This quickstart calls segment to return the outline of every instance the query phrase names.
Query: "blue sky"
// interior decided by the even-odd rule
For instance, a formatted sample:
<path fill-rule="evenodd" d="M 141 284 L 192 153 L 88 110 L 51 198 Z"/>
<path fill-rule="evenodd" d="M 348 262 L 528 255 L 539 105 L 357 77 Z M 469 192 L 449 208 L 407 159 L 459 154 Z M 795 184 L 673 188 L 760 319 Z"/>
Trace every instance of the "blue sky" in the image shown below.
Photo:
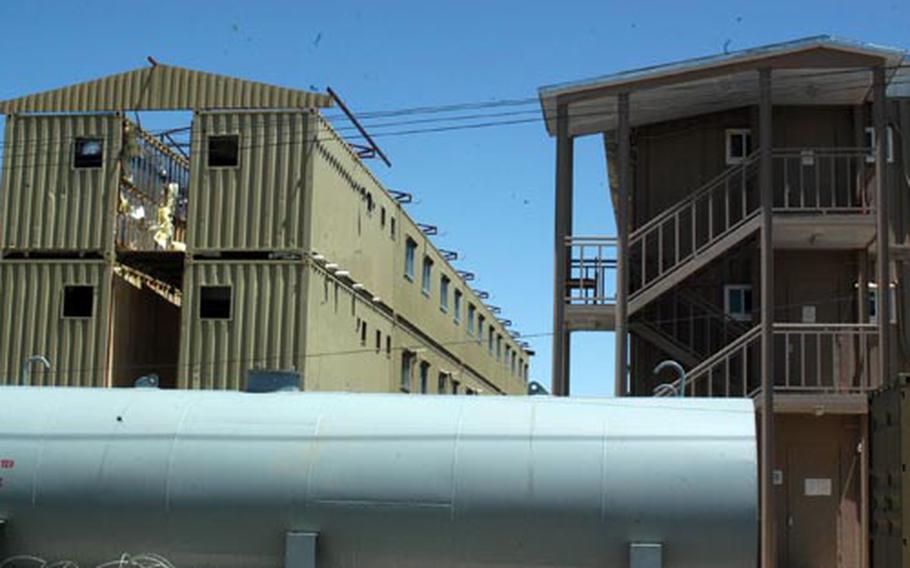
<path fill-rule="evenodd" d="M 336 89 L 355 111 L 368 111 L 534 97 L 539 86 L 659 63 L 737 49 L 824 33 L 904 48 L 910 47 L 910 5 L 904 1 L 645 2 L 444 2 L 170 1 L 4 1 L 0 3 L 2 70 L 0 74 L 0 100 L 142 66 L 150 54 L 161 62 L 299 88 Z M 437 245 L 461 252 L 458 266 L 477 273 L 477 283 L 530 340 L 538 355 L 532 363 L 532 378 L 550 383 L 554 145 L 540 122 L 534 123 L 483 129 L 376 138 L 395 165 L 390 170 L 375 160 L 372 168 L 388 186 L 416 194 L 409 211 L 419 221 L 440 226 Z M 576 152 L 576 234 L 614 234 L 605 184 L 606 168 L 599 139 L 579 139 Z M 614 366 L 611 334 L 579 334 L 573 341 L 572 394 L 611 395 Z M 531 105 L 507 110 L 535 110 Z"/>

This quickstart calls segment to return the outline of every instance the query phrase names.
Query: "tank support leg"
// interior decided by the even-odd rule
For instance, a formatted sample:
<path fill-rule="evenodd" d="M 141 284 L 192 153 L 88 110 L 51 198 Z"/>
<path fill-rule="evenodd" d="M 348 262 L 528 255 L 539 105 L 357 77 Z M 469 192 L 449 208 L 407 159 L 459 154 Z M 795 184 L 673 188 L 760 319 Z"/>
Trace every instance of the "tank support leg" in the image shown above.
<path fill-rule="evenodd" d="M 658 543 L 630 543 L 629 548 L 629 568 L 662 568 L 662 544 Z"/>
<path fill-rule="evenodd" d="M 316 541 L 319 533 L 288 532 L 286 536 L 285 557 L 284 568 L 316 568 Z"/>

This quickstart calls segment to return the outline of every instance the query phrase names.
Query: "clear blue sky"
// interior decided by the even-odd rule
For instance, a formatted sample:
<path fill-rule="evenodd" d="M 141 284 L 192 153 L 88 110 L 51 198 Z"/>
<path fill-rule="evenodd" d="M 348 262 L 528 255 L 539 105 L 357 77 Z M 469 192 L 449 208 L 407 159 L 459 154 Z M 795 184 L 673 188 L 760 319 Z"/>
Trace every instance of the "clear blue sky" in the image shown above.
<path fill-rule="evenodd" d="M 161 62 L 299 88 L 336 88 L 355 110 L 366 111 L 533 97 L 539 86 L 723 51 L 725 41 L 731 50 L 825 33 L 905 48 L 910 47 L 910 5 L 904 0 L 867 1 L 653 2 L 476 2 L 210 1 L 73 1 L 3 0 L 0 4 L 2 71 L 0 75 L 0 100 L 142 66 L 149 54 Z M 532 377 L 549 384 L 552 305 L 552 258 L 554 146 L 540 122 L 486 129 L 378 138 L 395 165 L 390 169 L 372 161 L 375 172 L 391 187 L 415 193 L 417 202 L 408 209 L 417 220 L 440 226 L 437 245 L 462 252 L 458 266 L 478 273 L 478 286 L 492 292 L 492 300 L 525 334 L 543 334 L 530 340 L 538 354 L 532 365 Z M 606 169 L 599 139 L 580 139 L 576 153 L 576 233 L 614 233 L 605 185 Z M 611 334 L 588 334 L 574 339 L 572 394 L 607 395 L 612 393 L 613 347 Z"/>

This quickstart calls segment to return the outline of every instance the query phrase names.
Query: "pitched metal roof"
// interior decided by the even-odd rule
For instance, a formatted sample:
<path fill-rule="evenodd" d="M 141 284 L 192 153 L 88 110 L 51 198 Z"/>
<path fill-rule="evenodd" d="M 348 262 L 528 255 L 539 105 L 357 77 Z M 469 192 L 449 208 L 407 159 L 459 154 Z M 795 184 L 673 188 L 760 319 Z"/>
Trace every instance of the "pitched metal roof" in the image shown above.
<path fill-rule="evenodd" d="M 7 114 L 30 112 L 86 112 L 144 110 L 167 110 L 313 108 L 332 106 L 331 98 L 324 94 L 275 86 L 257 82 L 167 65 L 158 64 L 77 84 L 0 102 L 0 112 Z"/>
<path fill-rule="evenodd" d="M 732 52 L 620 72 L 595 78 L 540 87 L 539 96 L 549 132 L 555 133 L 555 112 L 557 99 L 570 102 L 569 110 L 574 134 L 585 134 L 615 128 L 615 96 L 621 90 L 634 91 L 632 114 L 633 125 L 673 118 L 693 113 L 749 104 L 756 79 L 752 70 L 766 64 L 777 70 L 775 102 L 782 104 L 805 104 L 836 92 L 837 97 L 829 102 L 848 104 L 864 98 L 868 92 L 871 75 L 864 81 L 846 80 L 846 76 L 830 72 L 832 68 L 860 68 L 875 60 L 889 68 L 888 79 L 893 82 L 905 61 L 906 54 L 904 50 L 821 35 Z"/>

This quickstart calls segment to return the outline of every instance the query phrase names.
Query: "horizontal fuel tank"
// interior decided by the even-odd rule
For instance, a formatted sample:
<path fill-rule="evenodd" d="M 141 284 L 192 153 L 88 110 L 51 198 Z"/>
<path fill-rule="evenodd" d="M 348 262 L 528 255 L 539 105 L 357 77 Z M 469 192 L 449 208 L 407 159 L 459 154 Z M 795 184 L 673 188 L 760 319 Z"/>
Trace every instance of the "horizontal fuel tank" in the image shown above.
<path fill-rule="evenodd" d="M 88 567 L 126 554 L 156 553 L 181 567 L 275 568 L 283 565 L 287 532 L 317 533 L 317 566 L 338 568 L 471 567 L 628 567 L 630 543 L 660 544 L 665 568 L 755 568 L 757 531 L 757 464 L 754 409 L 751 400 L 438 396 L 280 392 L 266 394 L 138 389 L 0 387 L 0 517 L 6 524 L 0 535 L 1 556 L 34 555 L 52 561 L 68 559 Z"/>

